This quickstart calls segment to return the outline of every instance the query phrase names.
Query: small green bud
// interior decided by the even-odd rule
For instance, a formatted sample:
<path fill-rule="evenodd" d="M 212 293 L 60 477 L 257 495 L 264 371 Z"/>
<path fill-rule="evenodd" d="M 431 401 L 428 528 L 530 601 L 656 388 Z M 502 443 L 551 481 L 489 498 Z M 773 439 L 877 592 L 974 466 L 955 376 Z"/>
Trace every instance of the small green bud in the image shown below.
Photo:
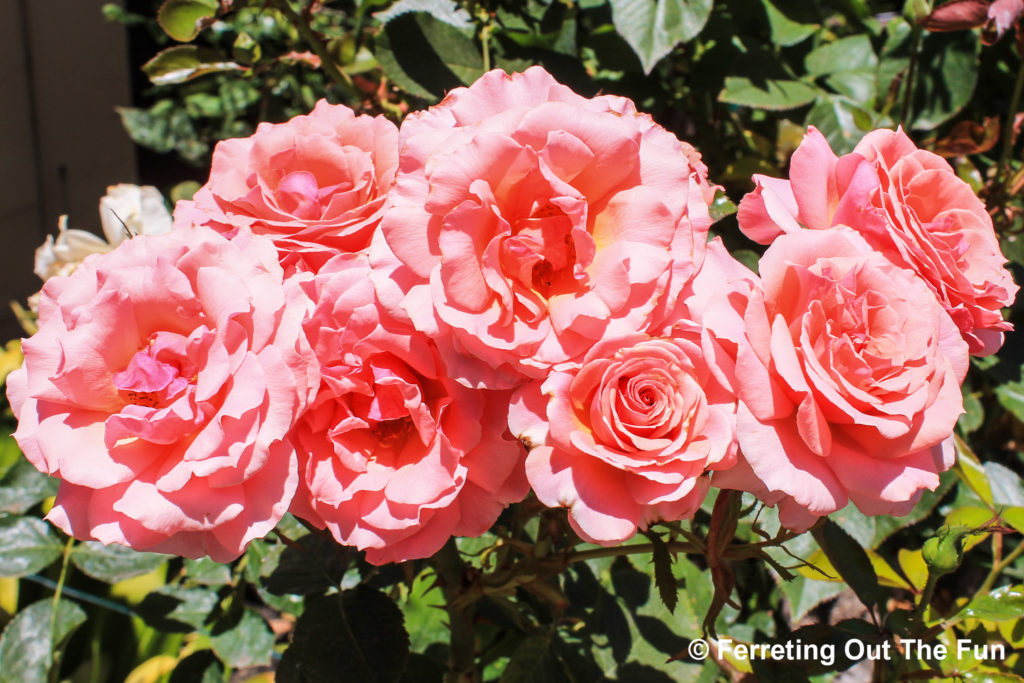
<path fill-rule="evenodd" d="M 963 549 L 965 538 L 972 530 L 968 528 L 941 529 L 938 535 L 927 540 L 922 548 L 922 555 L 930 573 L 935 576 L 939 576 L 953 572 L 959 567 L 963 559 Z"/>

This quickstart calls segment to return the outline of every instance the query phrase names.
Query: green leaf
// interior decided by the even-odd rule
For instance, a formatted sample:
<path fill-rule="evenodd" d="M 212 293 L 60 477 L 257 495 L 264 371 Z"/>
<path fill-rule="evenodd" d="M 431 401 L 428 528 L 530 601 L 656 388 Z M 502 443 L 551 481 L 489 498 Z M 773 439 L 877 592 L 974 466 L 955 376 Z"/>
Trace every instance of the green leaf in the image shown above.
<path fill-rule="evenodd" d="M 0 683 L 31 683 L 47 681 L 52 666 L 51 651 L 57 652 L 73 631 L 86 620 L 86 614 L 77 604 L 61 599 L 57 605 L 55 621 L 51 630 L 51 618 L 54 612 L 52 599 L 48 598 L 34 603 L 17 614 L 6 627 L 0 640 Z M 51 647 L 51 632 L 55 642 Z"/>
<path fill-rule="evenodd" d="M 90 541 L 77 544 L 71 552 L 71 561 L 84 573 L 96 579 L 109 583 L 115 583 L 153 571 L 169 559 L 168 555 L 138 551 L 116 544 L 104 545 L 98 542 Z"/>
<path fill-rule="evenodd" d="M 858 510 L 855 505 L 850 504 L 829 516 L 831 520 L 863 548 L 870 549 L 874 543 L 876 518 L 865 515 Z"/>
<path fill-rule="evenodd" d="M 851 101 L 844 97 L 822 93 L 807 114 L 805 121 L 806 126 L 814 125 L 823 134 L 831 147 L 837 155 L 847 154 L 852 151 L 863 135 L 863 131 L 856 125 L 856 116 L 859 108 Z"/>
<path fill-rule="evenodd" d="M 34 505 L 48 497 L 56 495 L 59 485 L 59 481 L 37 470 L 28 460 L 21 456 L 19 451 L 18 460 L 5 472 L 0 480 L 0 513 L 22 514 Z"/>
<path fill-rule="evenodd" d="M 995 394 L 1000 405 L 1008 411 L 1020 422 L 1024 423 L 1024 381 L 1012 381 L 1001 384 L 995 388 Z"/>
<path fill-rule="evenodd" d="M 966 384 L 963 388 L 964 414 L 960 416 L 957 426 L 962 435 L 966 435 L 979 429 L 982 425 L 984 421 L 984 408 L 980 400 L 977 392 L 970 391 Z M 1022 393 L 1022 401 L 1021 406 L 1024 410 L 1024 391 Z M 1024 386 L 1020 388 L 1024 390 Z"/>
<path fill-rule="evenodd" d="M 442 22 L 459 29 L 473 29 L 473 23 L 472 18 L 468 12 L 452 0 L 400 0 L 384 11 L 378 12 L 372 16 L 383 25 L 404 14 L 412 12 L 423 12 Z"/>
<path fill-rule="evenodd" d="M 946 33 L 927 32 L 924 36 L 918 61 L 921 69 L 915 80 L 914 114 L 913 127 L 917 129 L 933 130 L 959 112 L 970 102 L 978 75 L 980 44 L 977 33 L 973 31 L 958 31 Z"/>
<path fill-rule="evenodd" d="M 0 439 L 0 477 L 4 477 L 18 462 L 26 460 L 13 437 L 8 435 Z"/>
<path fill-rule="evenodd" d="M 970 490 L 984 503 L 990 507 L 994 506 L 992 488 L 985 470 L 974 453 L 970 449 L 966 442 L 957 435 L 954 435 L 954 443 L 958 456 L 954 468 L 961 480 L 965 482 Z"/>
<path fill-rule="evenodd" d="M 172 204 L 176 204 L 178 201 L 191 199 L 196 192 L 201 188 L 200 183 L 193 180 L 187 180 L 179 183 L 172 187 L 169 193 L 169 198 Z"/>
<path fill-rule="evenodd" d="M 189 582 L 211 586 L 225 585 L 231 581 L 231 571 L 228 565 L 216 562 L 208 557 L 204 557 L 197 559 L 185 559 L 185 574 Z"/>
<path fill-rule="evenodd" d="M 737 212 L 738 208 L 737 204 L 732 201 L 723 190 L 718 189 L 715 194 L 713 202 L 709 208 L 712 221 L 716 222 Z"/>
<path fill-rule="evenodd" d="M 654 568 L 655 585 L 658 589 L 661 600 L 670 613 L 674 612 L 678 599 L 679 590 L 677 581 L 672 569 L 672 559 L 664 542 L 657 533 L 646 534 L 653 544 L 652 555 L 652 561 Z"/>
<path fill-rule="evenodd" d="M 196 652 L 180 660 L 171 675 L 168 683 L 222 683 L 224 678 L 223 667 L 214 655 L 208 648 Z"/>
<path fill-rule="evenodd" d="M 743 54 L 733 64 L 724 80 L 725 86 L 717 98 L 723 102 L 762 109 L 779 110 L 790 109 L 804 105 L 814 100 L 821 91 L 812 85 L 795 79 L 790 72 L 767 47 L 755 43 Z"/>
<path fill-rule="evenodd" d="M 813 0 L 761 0 L 766 13 L 771 31 L 771 43 L 783 46 L 794 45 L 804 40 L 815 32 L 819 27 L 821 17 Z"/>
<path fill-rule="evenodd" d="M 823 602 L 834 597 L 845 590 L 845 586 L 839 582 L 822 581 L 812 580 L 798 574 L 791 581 L 779 580 L 778 585 L 789 603 L 793 621 L 796 622 L 801 621 L 808 612 Z"/>
<path fill-rule="evenodd" d="M 239 63 L 249 66 L 260 60 L 262 53 L 261 46 L 246 32 L 242 30 L 237 36 L 232 46 L 232 57 Z"/>
<path fill-rule="evenodd" d="M 215 592 L 202 588 L 188 588 L 172 585 L 168 585 L 148 594 L 137 607 L 139 614 L 150 624 L 161 631 L 186 632 L 203 628 L 212 613 L 217 607 L 219 599 Z"/>
<path fill-rule="evenodd" d="M 993 591 L 988 594 L 975 598 L 956 615 L 955 619 L 972 618 L 987 621 L 1002 621 L 1019 619 L 1024 612 L 1024 586 L 1004 586 Z"/>
<path fill-rule="evenodd" d="M 398 681 L 405 667 L 409 652 L 409 637 L 403 625 L 401 612 L 387 596 L 375 589 L 363 585 L 341 593 L 307 599 L 306 607 L 296 626 L 291 646 L 283 654 L 276 673 L 277 683 L 295 683 L 306 681 L 348 680 L 387 683 Z"/>
<path fill-rule="evenodd" d="M 0 523 L 0 577 L 19 577 L 34 573 L 48 566 L 62 554 L 63 545 L 45 521 L 32 517 L 2 517 Z"/>
<path fill-rule="evenodd" d="M 218 8 L 218 0 L 166 0 L 160 7 L 157 14 L 157 20 L 159 24 L 168 35 L 179 42 L 187 42 L 196 37 L 207 20 L 215 16 Z"/>
<path fill-rule="evenodd" d="M 543 635 L 527 637 L 517 646 L 510 659 L 507 666 L 500 679 L 499 683 L 540 683 L 557 682 L 563 680 L 559 673 L 557 660 L 551 650 L 551 638 Z"/>
<path fill-rule="evenodd" d="M 869 607 L 884 604 L 884 594 L 879 586 L 876 572 L 864 548 L 834 522 L 827 518 L 824 523 L 811 531 L 824 553 L 841 577 L 857 595 L 864 605 Z"/>
<path fill-rule="evenodd" d="M 209 149 L 208 145 L 199 138 L 199 134 L 185 108 L 169 98 L 159 101 L 148 110 L 133 108 L 115 108 L 121 118 L 122 124 L 132 140 L 141 146 L 162 153 L 175 151 L 188 161 L 196 164 L 206 155 Z"/>
<path fill-rule="evenodd" d="M 391 20 L 376 37 L 374 52 L 383 71 L 396 85 L 410 94 L 431 101 L 439 99 L 448 91 L 462 85 L 469 85 L 483 74 L 483 61 L 471 32 L 457 29 L 422 12 L 411 12 Z"/>
<path fill-rule="evenodd" d="M 230 667 L 239 668 L 270 665 L 275 638 L 265 620 L 252 610 L 245 609 L 239 622 L 230 629 L 212 636 L 211 641 L 212 648 L 219 658 Z"/>
<path fill-rule="evenodd" d="M 644 73 L 650 73 L 654 66 L 678 44 L 690 40 L 698 35 L 708 20 L 712 7 L 712 0 L 610 0 L 615 29 L 632 48 L 640 60 Z"/>
<path fill-rule="evenodd" d="M 213 73 L 245 69 L 241 65 L 225 59 L 218 53 L 212 50 L 191 45 L 182 45 L 166 49 L 158 53 L 141 67 L 154 85 L 164 85 L 184 83 L 195 78 Z"/>
<path fill-rule="evenodd" d="M 718 96 L 719 101 L 731 104 L 770 110 L 783 110 L 796 108 L 812 102 L 820 93 L 817 89 L 803 82 L 785 78 L 758 78 L 742 76 L 728 76 L 725 80 L 725 86 Z"/>
<path fill-rule="evenodd" d="M 1024 506 L 1024 487 L 1019 476 L 1015 472 L 996 462 L 986 462 L 983 467 L 991 487 L 993 503 L 998 506 Z"/>
<path fill-rule="evenodd" d="M 805 58 L 805 67 L 809 75 L 818 76 L 823 76 L 844 71 L 859 70 L 865 69 L 872 70 L 878 67 L 878 59 L 874 52 L 869 37 L 863 34 L 859 34 L 822 45 L 809 52 Z"/>
<path fill-rule="evenodd" d="M 448 637 L 443 593 L 440 587 L 436 585 L 436 576 L 431 572 L 422 572 L 417 576 L 408 590 L 405 601 L 401 605 L 407 629 L 410 635 L 410 648 L 416 652 L 423 652 L 432 643 L 447 643 Z"/>
<path fill-rule="evenodd" d="M 268 553 L 262 560 L 260 575 L 264 577 L 263 585 L 272 593 L 279 595 L 289 594 L 304 595 L 320 592 L 338 586 L 348 564 L 348 551 L 331 539 L 318 534 L 308 534 L 298 539 L 297 546 L 276 545 L 270 548 Z"/>

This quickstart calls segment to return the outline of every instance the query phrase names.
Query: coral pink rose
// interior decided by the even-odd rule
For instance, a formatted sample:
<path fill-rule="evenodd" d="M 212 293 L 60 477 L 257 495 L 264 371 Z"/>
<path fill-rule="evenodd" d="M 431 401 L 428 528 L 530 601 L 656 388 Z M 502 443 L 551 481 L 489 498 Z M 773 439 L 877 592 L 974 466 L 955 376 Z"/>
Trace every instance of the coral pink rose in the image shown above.
<path fill-rule="evenodd" d="M 381 226 L 387 245 L 408 272 L 408 292 L 402 304 L 419 330 L 434 336 L 454 376 L 468 385 L 501 388 L 544 376 L 552 366 L 582 356 L 596 341 L 645 329 L 659 308 L 667 307 L 700 263 L 710 222 L 708 207 L 713 195 L 697 153 L 621 97 L 583 98 L 557 82 L 539 66 L 518 74 L 490 71 L 470 87 L 453 90 L 438 106 L 406 118 L 402 126 L 400 167 Z"/>
<path fill-rule="evenodd" d="M 505 422 L 509 393 L 469 390 L 446 376 L 431 342 L 405 321 L 391 319 L 378 304 L 368 264 L 360 256 L 342 255 L 325 265 L 312 283 L 317 306 L 306 325 L 309 338 L 322 362 L 324 382 L 317 399 L 295 429 L 295 439 L 301 450 L 302 482 L 291 511 L 321 527 L 326 526 L 339 542 L 366 550 L 368 561 L 378 564 L 430 556 L 451 536 L 478 536 L 490 528 L 505 505 L 522 499 L 528 490 L 522 466 L 523 446 L 508 434 Z"/>
<path fill-rule="evenodd" d="M 852 227 L 896 264 L 911 269 L 927 282 L 967 340 L 972 354 L 989 355 L 1002 345 L 1003 332 L 1013 328 L 1000 314 L 1000 309 L 1011 304 L 1017 290 L 1007 269 L 988 212 L 969 186 L 955 175 L 948 163 L 936 154 L 918 149 L 902 131 L 877 130 L 865 136 L 851 154 L 837 158 L 820 132 L 812 127 L 791 160 L 790 181 L 755 175 L 757 189 L 742 200 L 739 211 L 740 228 L 752 239 L 766 245 L 778 236 L 805 228 L 824 229 L 837 224 Z"/>
<path fill-rule="evenodd" d="M 952 466 L 951 433 L 962 410 L 960 387 L 968 366 L 967 344 L 928 286 L 910 271 L 896 266 L 875 251 L 855 231 L 842 227 L 780 236 L 759 262 L 764 296 L 752 291 L 745 316 L 747 342 L 737 344 L 736 369 L 739 390 L 738 435 L 742 459 L 735 469 L 715 474 L 712 485 L 751 491 L 769 503 L 779 503 L 782 523 L 793 529 L 807 528 L 820 516 L 839 510 L 851 499 L 864 514 L 906 514 L 925 490 L 938 486 L 938 473 Z"/>
<path fill-rule="evenodd" d="M 241 227 L 274 238 L 284 263 L 292 266 L 298 258 L 314 270 L 336 253 L 364 250 L 380 220 L 385 196 L 397 169 L 398 135 L 395 125 L 383 117 L 356 116 L 350 108 L 320 100 L 309 115 L 298 116 L 282 124 L 261 123 L 252 137 L 223 140 L 215 148 L 209 180 L 189 202 L 180 202 L 176 208 L 176 224 L 205 223 L 229 235 Z"/>
<path fill-rule="evenodd" d="M 707 280 L 691 299 L 710 301 L 705 320 L 679 320 L 659 338 L 640 333 L 598 342 L 574 367 L 555 371 L 516 390 L 508 418 L 512 432 L 532 446 L 527 459 L 527 475 L 537 496 L 545 505 L 569 507 L 572 526 L 586 541 L 608 545 L 621 542 L 656 521 L 689 518 L 702 502 L 708 487 L 707 470 L 732 467 L 736 459 L 735 429 L 737 404 L 729 349 L 722 346 L 711 329 L 725 321 L 734 328 L 742 328 L 742 290 L 726 279 L 727 270 L 742 269 L 716 241 L 697 280 Z M 733 293 L 741 294 L 737 302 L 729 303 Z"/>
<path fill-rule="evenodd" d="M 51 278 L 41 292 L 38 333 L 24 342 L 25 365 L 8 378 L 8 395 L 19 423 L 15 438 L 30 461 L 39 469 L 63 480 L 48 519 L 74 537 L 154 551 L 225 561 L 238 557 L 250 540 L 267 534 L 285 513 L 298 482 L 297 457 L 286 435 L 316 388 L 319 368 L 300 326 L 310 304 L 296 283 L 284 283 L 275 248 L 267 238 L 251 236 L 231 241 L 204 227 L 128 240 L 110 253 L 88 257 L 70 277 Z"/>

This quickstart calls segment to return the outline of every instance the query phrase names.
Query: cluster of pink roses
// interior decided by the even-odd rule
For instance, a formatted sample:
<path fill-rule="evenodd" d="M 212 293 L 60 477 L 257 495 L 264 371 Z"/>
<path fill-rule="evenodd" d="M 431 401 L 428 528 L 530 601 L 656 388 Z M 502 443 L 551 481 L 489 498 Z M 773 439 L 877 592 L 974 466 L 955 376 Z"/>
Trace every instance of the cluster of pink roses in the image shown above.
<path fill-rule="evenodd" d="M 229 561 L 291 511 L 378 563 L 430 556 L 452 535 L 478 535 L 531 489 L 546 505 L 568 507 L 571 524 L 586 541 L 617 544 L 653 522 L 692 516 L 711 485 L 750 491 L 779 507 L 785 525 L 801 529 L 852 501 L 867 514 L 903 514 L 952 462 L 951 431 L 962 409 L 960 391 L 970 354 L 993 353 L 1008 327 L 999 312 L 1015 294 L 985 208 L 941 158 L 916 148 L 902 132 L 875 131 L 847 156 L 837 158 L 813 128 L 794 156 L 790 181 L 763 178 L 739 208 L 741 230 L 769 246 L 757 276 L 730 256 L 719 239 L 708 240 L 713 187 L 698 153 L 619 96 L 582 98 L 536 66 L 519 75 L 495 71 L 396 126 L 323 101 L 309 114 L 217 146 L 208 184 L 176 208 L 174 229 L 166 235 L 136 237 L 45 284 L 39 304 L 39 333 L 24 342 L 25 365 L 7 380 L 20 445 L 36 467 L 63 480 L 49 519 L 75 537 Z"/>

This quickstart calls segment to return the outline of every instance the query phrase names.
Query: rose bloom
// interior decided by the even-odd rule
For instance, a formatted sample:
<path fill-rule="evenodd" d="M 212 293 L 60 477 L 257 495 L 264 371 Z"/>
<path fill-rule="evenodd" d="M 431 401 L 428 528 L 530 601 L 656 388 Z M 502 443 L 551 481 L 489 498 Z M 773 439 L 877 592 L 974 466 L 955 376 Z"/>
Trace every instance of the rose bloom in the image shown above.
<path fill-rule="evenodd" d="M 526 464 L 528 478 L 539 499 L 547 505 L 568 507 L 573 528 L 587 541 L 607 545 L 619 543 L 656 521 L 689 518 L 700 505 L 708 488 L 707 470 L 732 467 L 736 460 L 736 410 L 735 379 L 729 351 L 714 334 L 714 327 L 741 328 L 744 293 L 756 278 L 729 256 L 719 241 L 713 243 L 686 309 L 695 319 L 679 319 L 658 338 L 641 332 L 602 341 L 590 349 L 579 363 L 517 389 L 508 415 L 511 431 L 532 446 Z"/>
<path fill-rule="evenodd" d="M 215 148 L 209 180 L 189 201 L 180 202 L 174 211 L 179 223 L 204 223 L 230 236 L 241 228 L 272 237 L 286 266 L 299 265 L 314 270 L 336 253 L 364 250 L 380 220 L 385 196 L 397 170 L 398 134 L 395 125 L 383 117 L 356 116 L 350 108 L 320 100 L 309 115 L 297 116 L 282 124 L 261 123 L 252 137 L 223 140 Z"/>
<path fill-rule="evenodd" d="M 318 526 L 328 528 L 339 543 L 366 549 L 368 561 L 379 564 L 431 556 L 452 536 L 478 536 L 490 528 L 506 504 L 523 499 L 529 489 L 523 471 L 523 447 L 508 434 L 505 423 L 509 393 L 467 389 L 448 377 L 431 342 L 404 320 L 391 318 L 380 307 L 366 260 L 358 256 L 340 255 L 324 266 L 311 285 L 317 308 L 304 326 L 322 364 L 323 385 L 314 403 L 295 429 L 295 440 L 301 451 L 302 482 L 291 511 Z"/>
<path fill-rule="evenodd" d="M 298 481 L 298 462 L 287 433 L 317 387 L 318 367 L 300 326 L 310 304 L 296 283 L 284 283 L 275 248 L 269 239 L 249 235 L 231 242 L 206 227 L 130 239 L 108 254 L 89 256 L 70 277 L 50 278 L 41 292 L 38 333 L 23 342 L 25 364 L 8 378 L 8 396 L 19 423 L 14 437 L 35 467 L 62 480 L 49 520 L 76 538 L 220 561 L 235 559 L 250 540 L 267 534 L 287 510 Z"/>
<path fill-rule="evenodd" d="M 435 338 L 453 376 L 468 385 L 503 389 L 546 374 L 551 367 L 583 355 L 596 341 L 644 329 L 660 309 L 668 307 L 702 260 L 713 192 L 698 154 L 621 97 L 581 98 L 538 66 L 519 74 L 490 71 L 470 87 L 453 90 L 438 106 L 406 118 L 401 128 L 401 163 L 381 226 L 388 247 L 407 270 L 407 293 L 401 304 L 419 329 Z"/>
<path fill-rule="evenodd" d="M 783 525 L 801 530 L 852 500 L 863 513 L 903 515 L 910 511 L 924 489 L 935 489 L 939 473 L 953 465 L 952 430 L 963 408 L 960 387 L 968 366 L 968 350 L 955 325 L 923 280 L 885 259 L 852 229 L 839 227 L 779 236 L 759 261 L 764 295 L 752 292 L 745 315 L 745 340 L 737 344 L 736 369 L 739 390 L 738 435 L 742 459 L 736 467 L 713 476 L 713 485 L 750 491 L 769 503 L 778 503 Z"/>
<path fill-rule="evenodd" d="M 990 217 L 969 186 L 957 176 L 947 162 L 936 154 L 918 149 L 902 131 L 877 130 L 865 136 L 851 154 L 837 158 L 820 132 L 812 127 L 791 160 L 790 181 L 754 175 L 757 189 L 742 200 L 738 214 L 741 230 L 752 239 L 766 245 L 778 236 L 805 228 L 822 229 L 844 224 L 859 231 L 871 245 L 898 265 L 909 268 L 926 281 L 959 328 L 973 355 L 989 355 L 1002 345 L 1003 332 L 1013 327 L 1001 317 L 1000 308 L 1012 304 L 1017 288 L 1007 270 Z"/>

